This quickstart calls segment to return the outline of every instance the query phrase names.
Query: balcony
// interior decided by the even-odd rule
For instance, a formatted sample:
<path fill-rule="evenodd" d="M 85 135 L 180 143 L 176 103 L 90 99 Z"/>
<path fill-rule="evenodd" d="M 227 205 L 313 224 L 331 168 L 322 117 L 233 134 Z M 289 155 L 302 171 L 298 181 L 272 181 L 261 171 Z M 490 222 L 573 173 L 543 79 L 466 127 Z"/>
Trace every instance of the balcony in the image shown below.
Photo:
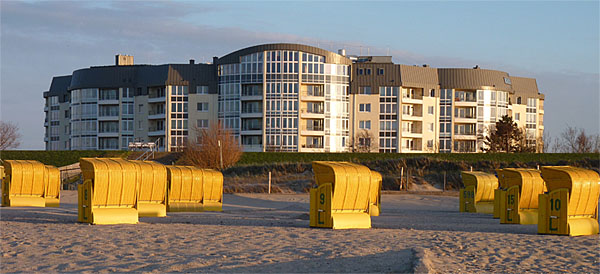
<path fill-rule="evenodd" d="M 257 108 L 248 108 L 246 109 L 242 109 L 242 113 L 241 111 L 240 116 L 242 118 L 260 118 L 263 116 L 262 109 L 260 110 Z"/>
<path fill-rule="evenodd" d="M 165 129 L 163 128 L 150 128 L 148 132 L 148 136 L 164 136 L 165 134 Z"/>
<path fill-rule="evenodd" d="M 119 104 L 119 100 L 116 98 L 108 97 L 106 98 L 102 98 L 98 100 L 98 104 L 101 105 L 117 105 Z"/>
<path fill-rule="evenodd" d="M 455 132 L 454 135 L 454 139 L 467 140 L 477 140 L 477 136 L 475 132 L 473 131 L 465 131 L 463 132 Z"/>
<path fill-rule="evenodd" d="M 243 144 L 242 147 L 244 152 L 262 152 L 263 150 L 262 145 L 258 144 L 254 144 L 250 145 L 246 144 Z"/>
<path fill-rule="evenodd" d="M 469 107 L 477 106 L 477 102 L 475 99 L 475 98 L 462 99 L 458 98 L 454 98 L 454 105 L 459 107 L 462 106 L 471 106 Z"/>
<path fill-rule="evenodd" d="M 415 146 L 409 147 L 403 147 L 405 146 L 401 147 L 401 153 L 422 153 L 423 151 L 422 152 L 421 148 Z"/>
<path fill-rule="evenodd" d="M 475 115 L 467 115 L 463 116 L 458 116 L 454 117 L 454 122 L 457 123 L 476 123 L 477 121 L 477 117 L 476 119 Z"/>
<path fill-rule="evenodd" d="M 119 118 L 118 114 L 116 115 L 112 114 L 108 114 L 106 115 L 102 115 L 98 117 L 98 121 L 115 121 L 119 120 Z"/>
<path fill-rule="evenodd" d="M 415 104 L 423 104 L 423 97 L 421 96 L 410 96 L 408 97 L 402 97 L 402 103 Z"/>
<path fill-rule="evenodd" d="M 423 118 L 422 115 L 413 113 L 412 114 L 408 113 L 408 114 L 403 113 L 402 116 L 402 120 L 413 121 L 422 121 Z"/>
<path fill-rule="evenodd" d="M 117 137 L 119 136 L 119 132 L 117 131 L 105 131 L 103 132 L 98 132 L 98 137 Z"/>
<path fill-rule="evenodd" d="M 303 118 L 324 118 L 324 110 L 321 106 L 321 108 L 302 108 L 300 111 L 302 119 Z"/>
<path fill-rule="evenodd" d="M 164 110 L 160 110 L 162 111 L 150 111 L 148 117 L 149 120 L 156 119 L 165 119 L 165 114 Z"/>
<path fill-rule="evenodd" d="M 241 95 L 240 100 L 245 101 L 262 101 L 263 97 L 263 95 L 262 90 L 245 90 L 247 91 L 242 91 Z"/>
<path fill-rule="evenodd" d="M 421 138 L 422 136 L 422 132 L 421 130 L 413 129 L 414 130 L 404 131 L 402 133 L 402 137 L 417 138 Z"/>
<path fill-rule="evenodd" d="M 306 92 L 302 92 L 300 95 L 300 99 L 304 101 L 323 101 L 325 100 L 324 93 L 323 91 L 308 91 Z"/>
<path fill-rule="evenodd" d="M 148 99 L 148 103 L 164 103 L 166 102 L 166 98 L 163 94 L 162 96 L 156 97 L 149 97 Z"/>
<path fill-rule="evenodd" d="M 242 127 L 240 134 L 243 135 L 262 135 L 262 128 L 259 126 L 245 126 L 247 127 Z"/>
<path fill-rule="evenodd" d="M 301 134 L 304 135 L 320 136 L 324 136 L 324 127 L 322 126 L 306 126 L 306 128 L 302 129 Z"/>

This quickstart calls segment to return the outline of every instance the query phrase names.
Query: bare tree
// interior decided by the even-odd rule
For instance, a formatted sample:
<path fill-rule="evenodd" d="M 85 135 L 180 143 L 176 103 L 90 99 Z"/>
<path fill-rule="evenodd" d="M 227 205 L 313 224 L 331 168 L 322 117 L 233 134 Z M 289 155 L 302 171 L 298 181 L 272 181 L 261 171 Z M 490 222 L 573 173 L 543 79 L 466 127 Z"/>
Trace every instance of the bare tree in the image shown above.
<path fill-rule="evenodd" d="M 374 149 L 378 148 L 375 136 L 371 132 L 367 130 L 363 130 L 358 133 L 353 139 L 352 150 L 352 152 L 360 152 L 364 153 L 366 152 L 370 152 Z"/>
<path fill-rule="evenodd" d="M 243 152 L 239 143 L 230 130 L 223 127 L 221 123 L 213 123 L 206 129 L 193 128 L 198 138 L 197 142 L 190 140 L 187 146 L 183 151 L 182 159 L 184 163 L 204 168 L 223 169 L 233 166 L 240 158 Z"/>
<path fill-rule="evenodd" d="M 18 131 L 20 130 L 17 125 L 11 122 L 0 121 L 0 150 L 4 150 L 12 148 L 17 148 L 20 144 L 20 140 L 21 136 Z"/>
<path fill-rule="evenodd" d="M 561 134 L 559 142 L 560 142 L 560 151 L 567 153 L 584 153 L 599 152 L 599 143 L 600 135 L 587 135 L 584 129 L 579 129 L 574 127 L 568 126 Z"/>
<path fill-rule="evenodd" d="M 537 142 L 539 147 L 542 149 L 538 150 L 544 153 L 548 153 L 551 152 L 551 147 L 553 142 L 553 138 L 550 135 L 548 131 L 544 130 L 543 135 L 542 137 L 538 137 L 538 138 Z"/>

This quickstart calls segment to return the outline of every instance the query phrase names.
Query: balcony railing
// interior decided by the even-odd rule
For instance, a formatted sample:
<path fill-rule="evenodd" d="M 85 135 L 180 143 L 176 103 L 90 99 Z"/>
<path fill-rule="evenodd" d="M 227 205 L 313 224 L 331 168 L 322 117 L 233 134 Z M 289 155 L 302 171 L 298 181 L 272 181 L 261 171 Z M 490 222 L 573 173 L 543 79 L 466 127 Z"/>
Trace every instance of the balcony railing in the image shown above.
<path fill-rule="evenodd" d="M 324 114 L 324 109 L 322 108 L 305 108 L 301 109 L 302 114 L 303 113 L 318 114 Z"/>
<path fill-rule="evenodd" d="M 263 129 L 259 126 L 244 126 L 246 127 L 242 127 L 243 132 L 244 131 L 248 131 L 261 130 Z"/>
<path fill-rule="evenodd" d="M 324 127 L 322 126 L 307 126 L 306 129 L 308 131 L 323 131 L 324 129 Z"/>
<path fill-rule="evenodd" d="M 165 113 L 165 111 L 163 110 L 151 110 L 150 112 L 149 110 L 149 115 L 164 115 Z"/>
<path fill-rule="evenodd" d="M 262 109 L 257 107 L 255 108 L 242 108 L 242 113 L 262 113 Z"/>
<path fill-rule="evenodd" d="M 323 144 L 305 144 L 301 146 L 304 148 L 323 148 Z"/>
<path fill-rule="evenodd" d="M 243 91 L 241 95 L 242 96 L 261 96 L 263 95 L 262 90 L 260 91 Z"/>
<path fill-rule="evenodd" d="M 324 91 L 322 90 L 318 90 L 320 91 L 307 91 L 301 95 L 305 96 L 309 96 L 320 97 L 324 97 Z"/>

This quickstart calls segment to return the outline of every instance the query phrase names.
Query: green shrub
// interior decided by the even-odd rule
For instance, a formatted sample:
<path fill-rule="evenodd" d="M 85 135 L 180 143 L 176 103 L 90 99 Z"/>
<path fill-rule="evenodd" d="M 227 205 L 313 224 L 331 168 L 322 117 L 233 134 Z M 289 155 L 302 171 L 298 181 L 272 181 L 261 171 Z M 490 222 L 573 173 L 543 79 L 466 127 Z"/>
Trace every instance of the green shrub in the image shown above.
<path fill-rule="evenodd" d="M 36 160 L 48 165 L 52 165 L 57 167 L 69 165 L 78 162 L 80 158 L 89 157 L 112 157 L 125 158 L 130 153 L 127 151 L 26 151 L 10 150 L 8 151 L 0 151 L 0 159 L 5 160 Z"/>
<path fill-rule="evenodd" d="M 599 159 L 600 157 L 598 153 L 584 153 L 580 154 L 566 153 L 471 153 L 457 153 L 451 154 L 447 153 L 407 154 L 385 153 L 296 153 L 274 152 L 245 152 L 237 165 L 254 165 L 268 163 L 306 163 L 319 160 L 324 161 L 346 161 L 359 162 L 396 159 L 421 158 L 427 158 L 451 161 L 461 161 L 473 163 L 483 161 L 506 163 L 518 162 L 527 163 L 532 162 L 553 163 L 557 163 L 561 161 L 574 161 L 588 159 Z"/>

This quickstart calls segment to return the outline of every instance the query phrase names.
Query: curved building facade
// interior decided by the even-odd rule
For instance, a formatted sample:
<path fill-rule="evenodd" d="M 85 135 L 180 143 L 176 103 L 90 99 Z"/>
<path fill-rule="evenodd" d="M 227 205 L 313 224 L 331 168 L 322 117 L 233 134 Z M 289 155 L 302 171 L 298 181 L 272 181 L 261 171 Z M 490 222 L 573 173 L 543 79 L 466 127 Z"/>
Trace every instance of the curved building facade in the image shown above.
<path fill-rule="evenodd" d="M 291 44 L 273 44 L 253 47 L 235 52 L 218 60 L 219 93 L 218 97 L 219 107 L 219 119 L 239 136 L 246 151 L 289 151 L 312 152 L 338 152 L 347 151 L 347 142 L 349 138 L 349 74 L 351 61 L 346 57 L 314 47 Z"/>
<path fill-rule="evenodd" d="M 334 152 L 350 151 L 412 153 L 437 152 L 478 152 L 485 147 L 483 140 L 496 121 L 504 115 L 510 115 L 527 134 L 527 143 L 541 151 L 543 130 L 543 95 L 538 91 L 536 79 L 511 76 L 506 72 L 476 68 L 435 68 L 394 64 L 389 56 L 349 56 L 306 45 L 279 43 L 253 46 L 233 52 L 206 64 L 196 64 L 192 59 L 188 64 L 134 65 L 132 56 L 117 55 L 114 66 L 92 67 L 74 71 L 72 75 L 54 77 L 49 91 L 43 93 L 46 100 L 45 142 L 47 150 L 122 150 L 138 143 L 152 143 L 163 151 L 176 151 L 197 140 L 198 131 L 220 122 L 233 132 L 245 151 Z"/>

